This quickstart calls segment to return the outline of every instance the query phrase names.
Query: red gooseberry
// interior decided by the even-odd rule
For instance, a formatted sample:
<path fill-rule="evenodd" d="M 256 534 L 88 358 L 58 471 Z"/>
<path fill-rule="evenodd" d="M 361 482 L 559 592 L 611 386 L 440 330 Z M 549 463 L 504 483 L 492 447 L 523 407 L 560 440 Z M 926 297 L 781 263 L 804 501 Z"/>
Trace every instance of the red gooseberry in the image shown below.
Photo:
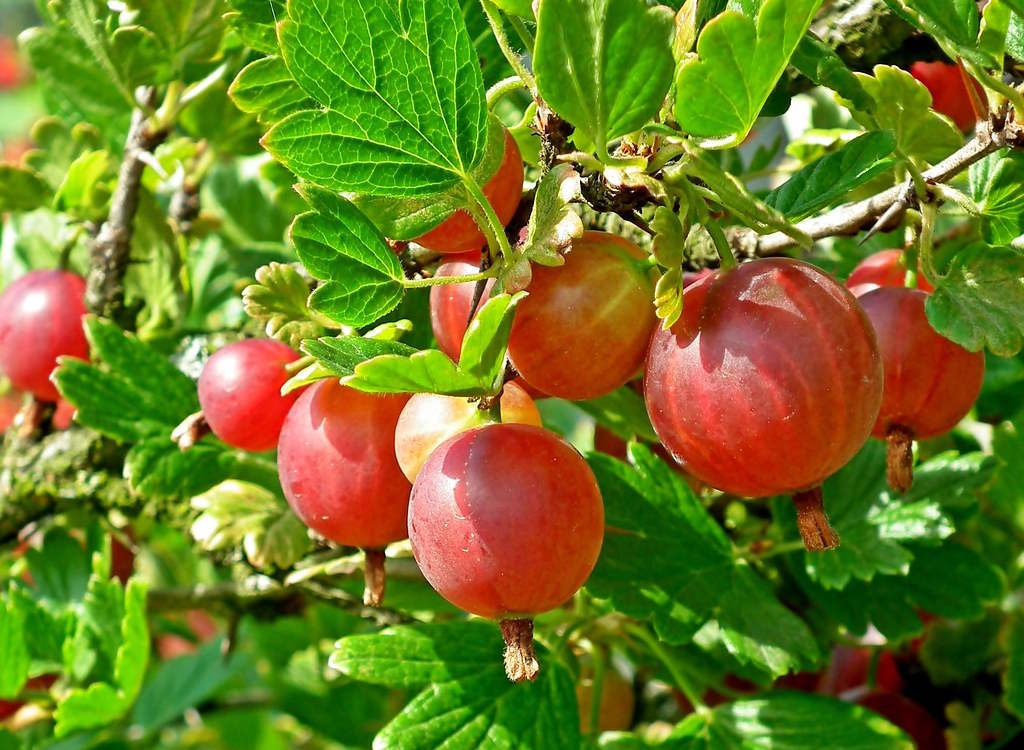
<path fill-rule="evenodd" d="M 298 517 L 311 529 L 332 542 L 362 548 L 366 554 L 367 604 L 379 604 L 383 593 L 383 548 L 388 544 L 406 537 L 410 484 L 401 471 L 395 455 L 395 427 L 409 396 L 368 394 L 342 385 L 336 380 L 324 380 L 310 387 L 300 395 L 286 417 L 278 443 L 278 471 L 285 496 Z"/>
<path fill-rule="evenodd" d="M 521 154 L 513 136 L 506 130 L 503 156 L 497 170 L 483 188 L 483 192 L 504 227 L 511 220 L 520 202 L 523 186 L 524 172 Z M 485 237 L 467 211 L 460 208 L 439 225 L 415 240 L 420 246 L 445 254 L 456 254 L 480 250 L 486 242 Z"/>
<path fill-rule="evenodd" d="M 896 249 L 887 249 L 875 253 L 862 260 L 853 270 L 848 277 L 845 285 L 855 296 L 859 296 L 879 287 L 905 287 L 906 268 L 903 259 L 903 251 Z M 916 278 L 917 288 L 928 293 L 935 290 L 919 270 Z"/>
<path fill-rule="evenodd" d="M 248 451 L 266 451 L 274 448 L 287 414 L 299 394 L 281 395 L 281 388 L 290 376 L 285 366 L 298 359 L 298 354 L 284 343 L 263 339 L 249 339 L 230 344 L 220 349 L 206 363 L 198 381 L 199 399 L 205 420 L 215 435 L 227 444 Z"/>
<path fill-rule="evenodd" d="M 925 310 L 926 293 L 915 289 L 883 287 L 862 295 L 859 301 L 875 328 L 884 367 L 884 387 L 882 403 L 873 431 L 875 436 L 888 442 L 888 479 L 892 488 L 905 492 L 912 483 L 912 440 L 943 434 L 957 424 L 968 412 L 980 393 L 984 374 L 985 362 L 983 352 L 970 352 L 938 333 L 928 321 Z"/>
<path fill-rule="evenodd" d="M 88 359 L 89 347 L 81 321 L 87 310 L 84 302 L 85 280 L 74 273 L 55 270 L 39 270 L 29 272 L 7 287 L 0 296 L 0 366 L 15 388 L 29 392 L 40 401 L 57 402 L 59 394 L 50 377 L 60 355 Z"/>
<path fill-rule="evenodd" d="M 709 485 L 740 496 L 762 497 L 795 492 L 800 532 L 808 549 L 828 549 L 839 543 L 822 510 L 819 484 L 848 461 L 865 442 L 877 417 L 883 382 L 881 361 L 872 326 L 852 295 L 819 269 L 805 262 L 789 259 L 761 259 L 707 277 L 685 289 L 682 318 L 669 330 L 657 329 L 652 338 L 645 379 L 645 397 L 652 424 L 665 446 L 693 475 Z"/>
<path fill-rule="evenodd" d="M 430 316 L 432 329 L 439 349 L 454 361 L 458 361 L 461 351 L 462 343 L 470 320 L 473 307 L 475 288 L 475 282 L 468 282 L 457 284 L 443 284 L 430 287 Z M 473 274 L 479 271 L 480 253 L 471 253 L 447 258 L 437 269 L 435 276 L 445 278 Z M 488 280 L 476 310 L 486 302 L 494 281 Z"/>
<path fill-rule="evenodd" d="M 949 117 L 961 131 L 971 130 L 979 116 L 974 110 L 964 74 L 958 66 L 940 61 L 929 62 L 919 61 L 912 64 L 910 69 L 911 75 L 925 85 L 932 97 L 932 109 Z M 970 79 L 971 84 L 978 93 L 981 101 L 985 102 L 985 93 L 978 83 Z"/>
<path fill-rule="evenodd" d="M 491 419 L 487 411 L 481 410 L 479 402 L 473 402 L 463 398 L 425 393 L 420 393 L 412 396 L 401 413 L 395 432 L 395 450 L 397 459 L 406 477 L 413 482 L 432 451 L 451 436 L 468 429 L 488 423 Z M 541 427 L 541 416 L 531 397 L 515 382 L 510 382 L 505 385 L 500 401 L 501 421 L 508 423 L 530 424 Z"/>
<path fill-rule="evenodd" d="M 573 242 L 561 267 L 534 266 L 527 296 L 517 307 L 509 341 L 509 358 L 523 380 L 545 394 L 571 400 L 584 400 L 604 395 L 625 384 L 641 367 L 656 319 L 651 301 L 653 292 L 649 275 L 640 263 L 646 256 L 639 247 L 613 234 L 597 231 L 588 231 Z"/>
<path fill-rule="evenodd" d="M 604 509 L 595 477 L 586 462 L 568 443 L 545 429 L 530 425 L 495 423 L 465 431 L 447 440 L 430 455 L 413 486 L 408 518 L 409 535 L 416 561 L 429 583 L 451 603 L 476 615 L 500 620 L 506 643 L 506 671 L 513 681 L 535 678 L 538 668 L 532 652 L 532 616 L 557 607 L 572 597 L 594 568 L 601 547 L 604 528 Z"/>

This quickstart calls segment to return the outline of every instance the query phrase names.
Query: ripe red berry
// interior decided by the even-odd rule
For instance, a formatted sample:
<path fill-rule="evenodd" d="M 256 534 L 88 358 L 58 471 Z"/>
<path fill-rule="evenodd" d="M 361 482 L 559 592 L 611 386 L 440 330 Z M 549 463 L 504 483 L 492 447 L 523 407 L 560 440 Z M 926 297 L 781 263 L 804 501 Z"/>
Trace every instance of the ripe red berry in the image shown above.
<path fill-rule="evenodd" d="M 851 294 L 813 265 L 790 259 L 756 260 L 708 277 L 686 289 L 682 317 L 670 331 L 658 329 L 652 338 L 645 379 L 645 396 L 651 420 L 661 440 L 691 474 L 710 485 L 740 496 L 760 497 L 796 492 L 802 533 L 809 548 L 827 548 L 838 543 L 820 510 L 820 491 L 809 492 L 850 459 L 867 439 L 878 413 L 883 381 L 880 355 L 870 323 Z"/>
<path fill-rule="evenodd" d="M 410 482 L 414 481 L 431 452 L 447 439 L 463 431 L 488 423 L 490 418 L 487 412 L 480 409 L 478 403 L 463 398 L 424 393 L 412 395 L 402 412 L 395 431 L 395 453 L 403 472 Z M 535 404 L 526 391 L 514 382 L 506 383 L 500 402 L 502 422 L 541 426 L 541 416 Z"/>
<path fill-rule="evenodd" d="M 283 343 L 262 339 L 249 339 L 230 344 L 217 351 L 205 365 L 198 382 L 198 394 L 204 417 L 214 434 L 227 444 L 248 451 L 266 451 L 274 448 L 286 416 L 299 394 L 281 395 L 281 388 L 289 378 L 286 365 L 298 359 L 298 354 Z"/>
<path fill-rule="evenodd" d="M 606 232 L 586 231 L 565 255 L 565 264 L 558 267 L 534 266 L 527 296 L 517 307 L 509 342 L 509 358 L 526 383 L 548 395 L 573 400 L 591 399 L 608 393 L 624 384 L 639 371 L 656 321 L 651 300 L 653 291 L 648 273 L 638 262 L 646 257 L 641 249 L 626 240 Z"/>
<path fill-rule="evenodd" d="M 903 252 L 897 249 L 887 249 L 875 253 L 862 260 L 852 271 L 844 284 L 856 297 L 880 287 L 905 287 L 906 268 L 903 262 Z M 917 288 L 928 293 L 935 289 L 919 271 L 917 277 Z"/>
<path fill-rule="evenodd" d="M 944 750 L 948 747 L 942 726 L 931 714 L 919 705 L 900 694 L 879 690 L 867 693 L 855 702 L 860 705 L 880 715 L 907 733 L 918 750 Z"/>
<path fill-rule="evenodd" d="M 430 287 L 430 316 L 432 329 L 439 348 L 443 352 L 454 361 L 458 361 L 461 352 L 462 342 L 468 327 L 475 289 L 475 283 L 445 284 Z M 479 252 L 449 257 L 438 268 L 435 277 L 449 277 L 473 274 L 479 272 L 480 256 Z M 488 280 L 483 294 L 476 309 L 482 306 L 487 300 L 494 281 Z"/>
<path fill-rule="evenodd" d="M 958 66 L 939 61 L 931 62 L 918 61 L 912 64 L 910 69 L 911 75 L 925 85 L 932 97 L 932 109 L 949 117 L 961 131 L 971 130 L 979 116 L 974 110 L 964 77 Z M 979 92 L 981 101 L 985 101 L 985 91 L 972 79 L 971 84 Z"/>
<path fill-rule="evenodd" d="M 925 310 L 926 294 L 919 290 L 900 288 L 879 288 L 860 297 L 859 301 L 875 327 L 885 372 L 883 400 L 873 432 L 876 437 L 887 439 L 889 446 L 889 478 L 891 486 L 900 491 L 909 489 L 912 479 L 911 440 L 943 434 L 957 424 L 968 412 L 980 393 L 986 361 L 982 352 L 970 352 L 941 335 L 928 322 Z"/>
<path fill-rule="evenodd" d="M 30 272 L 7 287 L 0 296 L 0 366 L 15 388 L 30 392 L 40 401 L 56 402 L 60 395 L 49 378 L 61 355 L 85 359 L 89 357 L 89 347 L 82 324 L 82 317 L 87 313 L 84 301 L 85 282 L 82 277 L 68 272 L 53 270 L 39 270 Z"/>
<path fill-rule="evenodd" d="M 507 224 L 516 212 L 522 195 L 524 172 L 520 151 L 512 135 L 506 130 L 503 157 L 498 169 L 483 188 L 483 192 L 503 225 Z M 481 250 L 486 241 L 485 237 L 466 210 L 458 210 L 438 226 L 415 240 L 420 245 L 440 253 L 455 254 Z"/>
<path fill-rule="evenodd" d="M 506 667 L 512 680 L 532 679 L 537 669 L 529 650 L 530 616 L 553 609 L 568 600 L 586 580 L 597 561 L 604 532 L 604 513 L 600 492 L 590 467 L 570 445 L 541 427 L 513 424 L 491 424 L 458 434 L 439 446 L 425 463 L 413 487 L 408 519 L 410 540 L 417 562 L 431 586 L 456 606 L 483 617 L 502 620 L 507 644 Z"/>
<path fill-rule="evenodd" d="M 402 473 L 395 456 L 394 433 L 400 414 L 409 396 L 368 394 L 343 386 L 337 380 L 326 380 L 313 385 L 300 395 L 285 420 L 278 444 L 278 472 L 286 498 L 297 515 L 307 526 L 327 539 L 338 544 L 363 548 L 368 553 L 366 603 L 378 604 L 383 594 L 382 562 L 384 545 L 407 537 L 407 512 L 411 485 Z"/>

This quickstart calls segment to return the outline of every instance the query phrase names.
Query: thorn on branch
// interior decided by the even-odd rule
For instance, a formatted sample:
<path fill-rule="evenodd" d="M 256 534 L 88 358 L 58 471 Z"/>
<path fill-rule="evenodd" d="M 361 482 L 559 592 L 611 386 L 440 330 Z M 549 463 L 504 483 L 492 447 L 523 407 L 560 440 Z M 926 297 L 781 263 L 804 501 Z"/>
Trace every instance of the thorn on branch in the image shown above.
<path fill-rule="evenodd" d="M 202 411 L 199 411 L 188 416 L 171 432 L 171 440 L 176 443 L 181 451 L 187 451 L 212 431 Z"/>

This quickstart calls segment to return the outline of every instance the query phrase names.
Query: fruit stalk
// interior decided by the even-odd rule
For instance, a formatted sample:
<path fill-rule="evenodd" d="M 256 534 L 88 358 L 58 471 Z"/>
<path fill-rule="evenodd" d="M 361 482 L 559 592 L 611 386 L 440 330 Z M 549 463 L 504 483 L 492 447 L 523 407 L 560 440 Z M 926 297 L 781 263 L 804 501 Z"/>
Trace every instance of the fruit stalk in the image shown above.
<path fill-rule="evenodd" d="M 913 480 L 913 458 L 912 447 L 914 437 L 912 431 L 902 425 L 893 425 L 887 430 L 886 437 L 887 450 L 886 475 L 889 486 L 901 494 L 905 493 L 911 488 Z"/>
<path fill-rule="evenodd" d="M 830 524 L 824 509 L 822 488 L 818 486 L 808 490 L 793 494 L 793 501 L 796 507 L 798 528 L 805 547 L 809 551 L 822 551 L 834 549 L 839 546 L 839 537 Z"/>
<path fill-rule="evenodd" d="M 373 607 L 381 607 L 386 587 L 386 577 L 385 566 L 386 556 L 383 548 L 364 549 L 364 590 L 363 601 L 366 606 Z"/>
<path fill-rule="evenodd" d="M 512 682 L 534 681 L 539 673 L 539 665 L 536 659 L 533 641 L 533 633 L 534 627 L 532 619 L 510 619 L 500 621 L 500 627 L 506 646 L 504 654 L 504 659 L 506 674 Z"/>

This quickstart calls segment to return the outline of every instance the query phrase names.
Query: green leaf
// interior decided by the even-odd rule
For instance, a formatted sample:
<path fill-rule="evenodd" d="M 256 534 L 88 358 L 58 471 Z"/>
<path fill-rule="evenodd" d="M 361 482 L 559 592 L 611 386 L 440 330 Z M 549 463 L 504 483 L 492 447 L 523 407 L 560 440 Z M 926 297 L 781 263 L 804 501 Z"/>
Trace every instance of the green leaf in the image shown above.
<path fill-rule="evenodd" d="M 854 118 L 869 129 L 890 131 L 895 135 L 897 153 L 905 157 L 917 157 L 931 163 L 941 160 L 963 144 L 963 137 L 951 120 L 931 109 L 931 96 L 926 87 L 907 72 L 893 66 L 877 65 L 873 70 L 873 77 L 863 73 L 856 74 L 863 88 L 875 102 L 875 108 L 869 113 L 851 107 Z"/>
<path fill-rule="evenodd" d="M 53 527 L 46 532 L 40 549 L 30 548 L 24 553 L 34 584 L 34 594 L 36 598 L 59 609 L 81 601 L 85 594 L 91 572 L 91 566 L 88 554 L 79 542 L 72 538 L 62 527 Z"/>
<path fill-rule="evenodd" d="M 1007 655 L 1007 663 L 1003 678 L 1005 705 L 1019 718 L 1024 718 L 1024 617 L 1019 614 L 1010 620 L 1006 649 Z"/>
<path fill-rule="evenodd" d="M 888 4 L 897 8 L 905 17 L 945 46 L 963 57 L 985 64 L 989 62 L 979 52 L 976 45 L 979 29 L 979 17 L 977 4 L 971 0 L 916 0 L 909 2 L 902 0 L 887 0 Z"/>
<path fill-rule="evenodd" d="M 271 125 L 278 122 L 294 112 L 311 108 L 312 102 L 305 94 L 291 76 L 280 57 L 272 56 L 254 61 L 240 71 L 229 88 L 229 94 L 239 109 L 244 112 L 257 115 L 259 122 L 264 125 Z"/>
<path fill-rule="evenodd" d="M 573 239 L 582 236 L 584 229 L 582 221 L 571 205 L 580 196 L 580 182 L 578 173 L 569 164 L 557 164 L 538 182 L 535 192 L 534 203 L 528 224 L 528 232 L 526 240 L 520 248 L 527 260 L 549 266 L 563 265 L 565 261 L 560 252 L 570 246 Z"/>
<path fill-rule="evenodd" d="M 643 398 L 630 387 L 623 386 L 600 398 L 575 403 L 576 406 L 591 416 L 598 422 L 611 430 L 626 441 L 638 438 L 653 442 L 659 442 L 651 424 Z"/>
<path fill-rule="evenodd" d="M 446 355 L 435 349 L 418 351 L 397 342 L 355 337 L 324 338 L 303 343 L 303 351 L 315 357 L 323 368 L 324 374 L 339 377 L 342 383 L 366 392 L 383 393 L 413 393 L 424 392 L 458 396 L 485 396 L 494 394 L 503 371 L 507 342 L 515 307 L 526 294 L 494 295 L 482 306 L 467 331 L 459 365 L 454 364 Z"/>
<path fill-rule="evenodd" d="M 191 531 L 193 537 L 203 550 L 212 552 L 242 548 L 251 564 L 258 569 L 288 569 L 309 550 L 310 542 L 306 530 L 279 493 L 248 482 L 230 480 L 221 483 L 192 499 L 192 507 L 200 512 L 192 524 Z"/>
<path fill-rule="evenodd" d="M 538 88 L 545 101 L 560 115 L 576 128 L 577 138 L 582 135 L 587 148 L 605 158 L 608 142 L 640 128 L 656 115 L 670 86 L 674 64 L 672 53 L 673 17 L 667 7 L 649 7 L 643 0 L 546 0 L 539 9 L 538 28 L 534 57 Z"/>
<path fill-rule="evenodd" d="M 479 64 L 459 8 L 453 0 L 431 0 L 399 5 L 368 0 L 294 0 L 288 4 L 288 17 L 279 24 L 280 47 L 287 67 L 298 84 L 324 108 L 297 112 L 275 125 L 263 140 L 266 148 L 297 175 L 332 190 L 400 197 L 427 196 L 463 180 L 483 157 L 487 130 L 485 95 Z"/>
<path fill-rule="evenodd" d="M 906 545 L 914 542 L 937 543 L 951 535 L 955 528 L 946 507 L 960 505 L 965 497 L 972 504 L 976 503 L 973 493 L 988 482 L 994 474 L 996 461 L 982 454 L 942 454 L 915 468 L 915 485 L 904 495 L 894 494 L 888 489 L 885 478 L 885 447 L 881 442 L 872 440 L 842 469 L 824 482 L 826 506 L 830 519 L 842 542 L 838 549 L 825 555 L 804 553 L 806 569 L 811 578 L 827 588 L 844 588 L 852 578 L 869 581 L 877 574 L 908 574 L 913 555 Z M 791 513 L 789 499 L 782 501 L 787 513 Z"/>
<path fill-rule="evenodd" d="M 55 372 L 55 379 L 61 392 L 77 409 L 79 422 L 117 440 L 133 442 L 155 435 L 169 435 L 170 430 L 199 407 L 194 384 L 165 358 L 134 336 L 124 333 L 116 324 L 96 318 L 87 318 L 86 330 L 94 357 L 99 360 L 97 364 L 88 364 L 79 360 L 65 359 Z"/>
<path fill-rule="evenodd" d="M 972 352 L 986 347 L 998 356 L 1011 356 L 1021 350 L 1024 339 L 1024 255 L 1008 248 L 973 246 L 962 251 L 954 257 L 945 276 L 941 278 L 935 290 L 926 300 L 926 310 L 929 321 L 938 332 Z"/>
<path fill-rule="evenodd" d="M 766 204 L 780 211 L 792 220 L 799 220 L 844 197 L 854 189 L 892 166 L 891 161 L 884 159 L 895 149 L 895 138 L 887 131 L 865 133 L 837 150 L 804 167 L 783 184 L 769 193 L 764 200 Z"/>
<path fill-rule="evenodd" d="M 449 217 L 457 209 L 464 208 L 472 202 L 464 186 L 458 183 L 440 192 L 424 197 L 401 198 L 358 195 L 351 198 L 357 207 L 370 218 L 382 233 L 392 240 L 414 240 L 433 229 Z M 506 137 L 504 127 L 496 117 L 488 117 L 487 141 L 483 156 L 471 172 L 471 179 L 479 185 L 485 185 L 497 171 L 504 156 Z"/>
<path fill-rule="evenodd" d="M 982 236 L 989 244 L 1002 245 L 1011 243 L 1024 234 L 1024 156 L 1013 150 L 1006 149 L 989 155 L 972 165 L 969 170 L 969 193 L 982 213 Z"/>
<path fill-rule="evenodd" d="M 175 70 L 180 70 L 186 62 L 201 62 L 211 60 L 218 51 L 225 28 L 222 17 L 226 8 L 223 0 L 181 0 L 171 3 L 161 0 L 127 0 L 126 5 L 137 13 L 133 21 L 150 30 L 159 42 L 162 55 Z"/>
<path fill-rule="evenodd" d="M 811 34 L 803 37 L 793 54 L 791 64 L 810 80 L 817 84 L 831 89 L 862 111 L 870 111 L 875 104 L 864 90 L 856 77 L 834 50 Z"/>
<path fill-rule="evenodd" d="M 0 653 L 4 654 L 0 662 L 0 698 L 8 699 L 17 696 L 21 691 L 28 677 L 29 657 L 24 631 L 25 625 L 25 613 L 18 605 L 18 601 L 12 597 L 0 598 Z"/>
<path fill-rule="evenodd" d="M 927 630 L 927 635 L 919 651 L 920 660 L 932 682 L 937 685 L 946 685 L 968 681 L 977 674 L 987 668 L 991 661 L 999 656 L 998 638 L 1001 618 L 990 615 L 974 622 L 951 621 L 937 621 L 930 624 Z"/>
<path fill-rule="evenodd" d="M 300 259 L 311 274 L 324 282 L 314 291 L 309 300 L 310 308 L 342 324 L 359 327 L 375 321 L 398 305 L 404 293 L 404 273 L 398 259 L 376 227 L 352 202 L 338 195 L 307 186 L 302 194 L 315 210 L 298 217 L 292 225 L 290 235 Z"/>
<path fill-rule="evenodd" d="M 131 109 L 130 105 L 109 81 L 103 70 L 98 66 L 89 50 L 77 36 L 63 29 L 49 28 L 31 28 L 19 36 L 19 45 L 25 52 L 40 82 L 49 110 L 70 122 L 88 122 L 101 129 L 109 144 L 119 149 L 123 147 L 124 138 L 127 133 Z"/>
<path fill-rule="evenodd" d="M 113 170 L 109 153 L 104 150 L 85 151 L 70 164 L 53 200 L 55 210 L 71 213 L 77 217 L 87 220 L 102 221 L 110 195 L 109 189 L 101 181 L 112 176 Z"/>
<path fill-rule="evenodd" d="M 855 634 L 864 634 L 869 624 L 873 624 L 887 639 L 895 641 L 920 634 L 923 626 L 917 613 L 921 610 L 952 619 L 969 619 L 981 616 L 986 606 L 997 601 L 1002 596 L 1005 585 L 1000 571 L 975 552 L 958 544 L 948 542 L 938 547 L 912 546 L 913 561 L 906 575 L 876 575 L 870 583 L 853 580 L 840 592 L 827 590 L 809 580 L 802 571 L 793 570 L 798 581 L 811 600 L 817 603 L 825 613 Z"/>
<path fill-rule="evenodd" d="M 17 166 L 7 163 L 0 163 L 0 213 L 11 211 L 30 211 L 45 205 L 50 199 L 51 191 L 41 176 L 30 169 Z"/>
<path fill-rule="evenodd" d="M 778 601 L 769 586 L 744 563 L 734 558 L 731 544 L 717 522 L 708 514 L 686 483 L 666 464 L 639 444 L 629 445 L 632 467 L 602 454 L 593 454 L 587 458 L 597 478 L 605 505 L 607 531 L 599 560 L 586 588 L 597 597 L 609 598 L 618 610 L 632 617 L 652 621 L 660 638 L 671 644 L 688 643 L 702 628 L 742 663 L 752 664 L 776 675 L 814 663 L 819 653 L 807 625 Z"/>
<path fill-rule="evenodd" d="M 228 4 L 233 10 L 224 15 L 224 19 L 228 26 L 236 32 L 245 45 L 265 54 L 276 54 L 278 50 L 277 36 L 275 28 L 278 19 L 283 19 L 286 14 L 286 0 L 227 0 Z"/>
<path fill-rule="evenodd" d="M 242 297 L 246 313 L 252 318 L 264 324 L 267 335 L 285 343 L 294 349 L 298 349 L 303 340 L 323 336 L 324 326 L 313 317 L 307 303 L 310 292 L 309 282 L 294 265 L 273 262 L 258 269 L 255 276 L 256 283 L 248 285 L 243 291 Z"/>
<path fill-rule="evenodd" d="M 719 15 L 704 27 L 697 42 L 697 53 L 683 60 L 676 70 L 676 93 L 675 116 L 683 130 L 692 135 L 723 140 L 724 145 L 736 145 L 744 139 L 782 74 L 821 4 L 821 0 L 764 0 L 755 22 L 737 10 L 729 10 Z"/>
<path fill-rule="evenodd" d="M 503 645 L 497 626 L 487 621 L 394 627 L 377 634 L 348 636 L 338 642 L 329 665 L 356 680 L 393 687 L 424 688 L 377 736 L 373 746 L 416 750 L 443 747 L 462 750 L 489 748 L 535 750 L 577 750 L 580 746 L 576 700 L 572 680 L 563 666 L 550 654 L 538 647 L 541 672 L 537 682 L 514 685 L 505 677 L 501 657 Z"/>
<path fill-rule="evenodd" d="M 123 618 L 121 624 L 121 643 L 117 650 L 114 673 L 114 683 L 94 682 L 87 688 L 74 688 L 63 696 L 54 714 L 56 737 L 62 737 L 75 730 L 106 725 L 124 716 L 130 708 L 141 687 L 149 656 L 149 638 L 145 608 L 146 590 L 141 581 L 132 578 L 124 590 Z"/>
<path fill-rule="evenodd" d="M 143 439 L 132 447 L 125 459 L 125 475 L 134 491 L 148 497 L 163 498 L 188 498 L 206 491 L 224 480 L 235 478 L 256 482 L 265 487 L 277 488 L 278 484 L 273 462 L 248 453 L 230 448 L 212 438 L 208 438 L 184 452 L 172 441 L 168 432 Z"/>
<path fill-rule="evenodd" d="M 199 651 L 164 662 L 155 669 L 141 690 L 132 713 L 131 720 L 147 734 L 178 718 L 189 708 L 197 707 L 213 695 L 239 671 L 237 660 L 226 660 L 222 654 L 223 640 L 217 639 L 203 646 Z"/>
<path fill-rule="evenodd" d="M 833 698 L 805 693 L 780 692 L 761 698 L 742 700 L 716 707 L 708 714 L 694 713 L 680 724 L 670 737 L 667 747 L 694 750 L 757 750 L 764 748 L 775 750 L 802 750 L 813 747 L 856 748 L 860 750 L 913 750 L 914 745 L 903 732 L 878 715 L 865 709 Z M 678 745 L 672 743 L 677 737 L 680 741 Z"/>

